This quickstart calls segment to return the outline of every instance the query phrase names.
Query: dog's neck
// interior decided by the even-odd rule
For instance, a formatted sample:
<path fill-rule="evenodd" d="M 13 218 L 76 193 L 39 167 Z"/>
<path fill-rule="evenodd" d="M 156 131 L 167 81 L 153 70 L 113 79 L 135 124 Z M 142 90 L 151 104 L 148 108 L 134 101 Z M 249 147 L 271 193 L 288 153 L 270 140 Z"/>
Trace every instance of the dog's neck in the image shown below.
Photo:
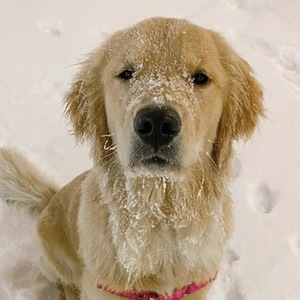
<path fill-rule="evenodd" d="M 216 231 L 218 227 L 222 227 L 223 214 L 221 196 L 226 190 L 220 177 L 206 167 L 198 164 L 190 168 L 186 174 L 176 179 L 154 176 L 142 176 L 136 177 L 128 176 L 118 170 L 122 168 L 98 167 L 97 171 L 101 189 L 110 201 L 105 203 L 110 211 L 110 221 L 112 234 L 116 248 L 118 261 L 125 271 L 128 277 L 128 287 L 138 278 L 145 276 L 158 276 L 157 272 L 164 272 L 163 276 L 166 280 L 174 283 L 178 281 L 179 287 L 184 283 L 189 283 L 189 277 L 187 273 L 193 270 L 198 274 L 206 274 L 209 278 L 215 274 L 207 274 L 206 270 L 212 268 L 210 264 L 214 264 L 214 256 L 219 256 L 220 252 L 213 254 L 207 261 L 206 257 L 201 258 L 199 247 L 201 242 L 209 238 L 210 234 Z M 180 274 L 174 274 L 173 265 L 178 267 Z M 203 245 L 203 256 L 205 256 L 205 245 Z M 218 242 L 225 237 L 219 236 Z M 216 261 L 220 258 L 216 257 Z"/>

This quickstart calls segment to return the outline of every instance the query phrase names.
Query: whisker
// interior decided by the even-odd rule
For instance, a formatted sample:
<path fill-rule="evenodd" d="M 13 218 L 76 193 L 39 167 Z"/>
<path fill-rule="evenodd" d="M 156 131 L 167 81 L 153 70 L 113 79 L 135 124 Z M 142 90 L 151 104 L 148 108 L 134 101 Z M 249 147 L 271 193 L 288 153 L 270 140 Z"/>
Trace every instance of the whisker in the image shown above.
<path fill-rule="evenodd" d="M 112 152 L 108 154 L 101 158 L 103 159 L 107 158 L 114 154 L 114 152 Z"/>
<path fill-rule="evenodd" d="M 101 135 L 101 137 L 110 137 L 115 135 L 115 133 L 113 133 L 109 134 Z"/>
<path fill-rule="evenodd" d="M 117 149 L 117 145 L 116 144 L 112 144 L 108 146 L 105 145 L 108 143 L 105 143 L 104 147 L 103 145 L 103 150 L 116 150 Z"/>
<path fill-rule="evenodd" d="M 210 155 L 209 152 L 205 152 L 205 153 L 210 159 L 215 166 L 218 167 L 217 165 L 213 159 Z"/>
<path fill-rule="evenodd" d="M 212 140 L 206 139 L 204 141 L 205 143 L 209 143 L 213 144 L 217 146 L 219 146 L 219 143 L 215 141 L 217 140 Z"/>
<path fill-rule="evenodd" d="M 200 160 L 200 164 L 202 173 L 202 177 L 201 186 L 199 191 L 197 195 L 197 198 L 202 196 L 202 192 L 204 187 L 205 177 L 204 166 L 203 168 L 202 160 Z"/>

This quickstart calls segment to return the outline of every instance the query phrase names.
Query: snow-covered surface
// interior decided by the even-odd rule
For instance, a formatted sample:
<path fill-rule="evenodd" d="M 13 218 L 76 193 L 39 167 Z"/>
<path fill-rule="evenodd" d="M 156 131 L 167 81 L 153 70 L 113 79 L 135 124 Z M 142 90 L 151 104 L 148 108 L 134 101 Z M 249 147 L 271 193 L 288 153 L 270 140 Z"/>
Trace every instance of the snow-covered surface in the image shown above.
<path fill-rule="evenodd" d="M 167 0 L 144 1 L 140 0 L 123 1 L 111 0 L 45 1 L 31 0 L 23 1 L 15 0 L 5 1 L 0 1 L 0 145 L 14 145 L 21 150 L 46 173 L 63 185 L 91 165 L 85 147 L 76 147 L 73 139 L 67 132 L 61 100 L 77 68 L 76 63 L 88 52 L 98 45 L 109 34 L 150 16 L 164 16 L 185 18 L 199 25 L 220 31 L 240 54 L 250 62 L 264 87 L 268 119 L 264 121 L 250 142 L 237 144 L 237 157 L 235 162 L 237 178 L 232 187 L 236 221 L 235 231 L 224 259 L 224 263 L 210 296 L 214 300 L 231 300 L 246 299 L 261 300 L 300 300 L 300 195 L 299 191 L 300 175 L 299 169 L 300 163 L 300 104 L 299 100 L 300 84 L 300 1 L 260 0 Z M 0 203 L 0 300 L 57 299 L 57 289 L 43 280 L 34 264 L 39 252 L 33 226 L 28 218 Z"/>

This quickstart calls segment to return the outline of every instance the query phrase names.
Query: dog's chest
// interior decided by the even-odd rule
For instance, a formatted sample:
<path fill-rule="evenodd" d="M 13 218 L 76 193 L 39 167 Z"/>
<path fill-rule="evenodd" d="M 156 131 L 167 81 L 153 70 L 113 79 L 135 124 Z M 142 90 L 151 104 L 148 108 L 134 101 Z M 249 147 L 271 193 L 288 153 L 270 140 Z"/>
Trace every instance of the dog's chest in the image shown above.
<path fill-rule="evenodd" d="M 130 213 L 114 209 L 111 212 L 110 223 L 112 227 L 112 237 L 116 250 L 118 262 L 129 276 L 138 277 L 146 274 L 151 275 L 167 277 L 172 277 L 177 276 L 180 272 L 180 277 L 189 277 L 189 273 L 200 273 L 207 269 L 211 269 L 215 262 L 219 262 L 221 250 L 220 245 L 224 239 L 224 227 L 222 223 L 222 212 L 216 212 L 204 222 L 197 218 L 184 220 L 182 217 L 174 215 L 165 215 L 163 211 L 157 206 L 150 211 L 147 208 L 143 209 L 139 208 L 136 212 L 132 206 Z"/>
<path fill-rule="evenodd" d="M 158 278 L 167 286 L 170 282 L 170 287 L 181 286 L 184 282 L 189 283 L 200 278 L 210 270 L 215 274 L 216 266 L 219 262 L 223 242 L 225 238 L 222 206 L 217 199 L 201 203 L 201 199 L 196 198 L 199 193 L 192 194 L 191 189 L 182 185 L 178 188 L 174 185 L 168 190 L 163 182 L 156 180 L 144 182 L 135 181 L 129 184 L 121 180 L 109 180 L 102 188 L 103 192 L 107 197 L 100 202 L 107 215 L 111 242 L 115 252 L 115 261 L 118 271 L 123 273 L 126 278 L 127 282 L 133 282 L 141 278 L 149 277 Z M 100 272 L 112 267 L 102 260 Z M 103 242 L 102 240 L 97 249 L 102 249 Z M 107 236 L 107 232 L 100 236 Z M 102 278 L 107 278 L 104 273 Z M 108 264 L 112 262 L 107 259 Z"/>

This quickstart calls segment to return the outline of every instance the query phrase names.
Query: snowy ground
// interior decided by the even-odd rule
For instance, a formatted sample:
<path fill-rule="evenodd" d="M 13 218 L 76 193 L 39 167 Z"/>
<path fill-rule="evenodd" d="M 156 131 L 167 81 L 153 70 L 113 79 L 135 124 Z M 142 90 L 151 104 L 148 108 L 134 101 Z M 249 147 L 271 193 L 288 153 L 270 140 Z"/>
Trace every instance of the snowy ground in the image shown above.
<path fill-rule="evenodd" d="M 83 58 L 83 54 L 97 46 L 108 34 L 151 16 L 182 17 L 202 26 L 222 32 L 240 54 L 251 63 L 264 87 L 268 119 L 264 121 L 252 140 L 246 144 L 238 144 L 236 162 L 237 178 L 231 189 L 235 203 L 236 229 L 225 258 L 223 267 L 211 293 L 210 299 L 217 300 L 289 300 L 300 300 L 300 194 L 298 189 L 300 181 L 300 123 L 299 119 L 300 111 L 300 2 L 295 0 L 201 0 L 156 0 L 152 1 L 136 0 L 125 1 L 109 0 L 48 1 L 28 0 L 0 0 L 0 145 L 14 145 L 20 149 L 46 173 L 51 175 L 61 186 L 92 165 L 83 146 L 75 148 L 73 138 L 68 135 L 60 101 L 77 69 L 76 63 Z M 57 290 L 43 280 L 32 262 L 38 255 L 33 226 L 27 218 L 7 208 L 0 203 L 0 300 L 57 299 Z"/>

